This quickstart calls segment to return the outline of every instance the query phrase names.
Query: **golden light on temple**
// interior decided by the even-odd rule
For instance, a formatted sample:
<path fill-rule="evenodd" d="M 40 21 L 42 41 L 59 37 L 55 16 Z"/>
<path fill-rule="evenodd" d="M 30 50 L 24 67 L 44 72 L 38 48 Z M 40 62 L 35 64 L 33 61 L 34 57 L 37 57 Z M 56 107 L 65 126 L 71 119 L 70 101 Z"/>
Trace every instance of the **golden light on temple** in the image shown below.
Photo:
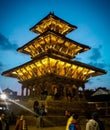
<path fill-rule="evenodd" d="M 77 42 L 66 37 L 65 35 L 74 30 L 78 27 L 72 25 L 56 16 L 51 13 L 48 15 L 38 23 L 30 29 L 32 31 L 39 34 L 39 35 L 18 49 L 17 51 L 20 52 L 27 54 L 31 56 L 31 60 L 28 62 L 22 65 L 16 67 L 12 69 L 6 71 L 2 73 L 3 76 L 14 77 L 12 78 L 17 78 L 22 85 L 22 95 L 25 87 L 27 90 L 26 92 L 28 93 L 28 89 L 32 90 L 33 87 L 36 91 L 40 91 L 37 89 L 37 85 L 41 83 L 38 82 L 48 82 L 53 85 L 53 81 L 57 83 L 57 85 L 62 83 L 65 88 L 65 84 L 75 85 L 75 88 L 77 88 L 81 85 L 84 90 L 84 84 L 92 77 L 101 75 L 106 74 L 105 70 L 100 69 L 93 66 L 88 65 L 84 63 L 77 61 L 74 60 L 75 56 L 90 49 L 90 47 Z M 43 80 L 39 80 L 42 79 L 43 77 Z"/>
<path fill-rule="evenodd" d="M 30 30 L 36 33 L 41 34 L 49 29 L 64 35 L 76 29 L 77 27 L 70 24 L 54 15 L 55 14 L 52 14 L 48 15 L 42 20 L 31 28 Z"/>
<path fill-rule="evenodd" d="M 21 52 L 31 55 L 32 59 L 33 58 L 40 55 L 40 54 L 45 53 L 49 50 L 53 51 L 53 53 L 58 53 L 66 58 L 72 58 L 74 57 L 79 53 L 86 51 L 90 49 L 90 47 L 84 45 L 74 41 L 68 38 L 67 38 L 60 34 L 59 35 L 56 33 L 52 31 L 48 31 L 39 36 L 34 39 L 23 46 L 24 47 L 18 48 L 19 53 L 20 52 Z"/>
<path fill-rule="evenodd" d="M 56 75 L 68 77 L 68 78 L 79 79 L 83 81 L 85 81 L 89 78 L 92 76 L 90 75 L 94 76 L 99 75 L 99 73 L 96 72 L 96 68 L 95 69 L 91 67 L 84 64 L 81 64 L 81 62 L 79 66 L 79 62 L 73 61 L 70 62 L 69 60 L 65 62 L 65 60 L 63 59 L 57 59 L 59 58 L 54 56 L 54 58 L 50 57 L 46 57 L 42 59 L 38 60 L 39 59 L 35 60 L 31 61 L 33 62 L 28 62 L 28 63 L 21 66 L 17 68 L 15 68 L 9 72 L 7 74 L 6 72 L 6 76 L 14 77 L 19 79 L 21 81 L 28 80 L 32 78 L 32 77 L 36 77 L 36 78 L 42 75 L 54 74 Z M 104 74 L 103 73 L 103 70 L 101 73 L 100 71 L 100 75 Z M 100 70 L 98 69 L 97 69 L 98 72 Z M 5 73 L 3 74 L 5 75 Z"/>

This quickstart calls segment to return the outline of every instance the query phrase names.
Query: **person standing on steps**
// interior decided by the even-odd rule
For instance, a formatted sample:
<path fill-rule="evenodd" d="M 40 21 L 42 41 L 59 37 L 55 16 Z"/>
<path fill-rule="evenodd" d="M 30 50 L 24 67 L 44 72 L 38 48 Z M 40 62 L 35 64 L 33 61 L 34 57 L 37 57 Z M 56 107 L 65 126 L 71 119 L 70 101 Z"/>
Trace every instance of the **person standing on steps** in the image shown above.
<path fill-rule="evenodd" d="M 15 130 L 28 130 L 27 123 L 25 118 L 24 115 L 19 115 L 21 116 L 17 119 L 15 127 Z"/>
<path fill-rule="evenodd" d="M 6 117 L 6 114 L 2 113 L 0 117 L 0 130 L 9 130 L 9 124 Z"/>

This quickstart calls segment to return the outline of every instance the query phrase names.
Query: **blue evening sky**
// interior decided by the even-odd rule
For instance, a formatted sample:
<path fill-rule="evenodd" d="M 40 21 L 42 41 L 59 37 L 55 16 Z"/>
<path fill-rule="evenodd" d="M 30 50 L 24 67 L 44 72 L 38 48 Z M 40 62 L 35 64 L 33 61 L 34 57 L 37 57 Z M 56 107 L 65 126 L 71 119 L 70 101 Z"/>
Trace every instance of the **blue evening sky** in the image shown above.
<path fill-rule="evenodd" d="M 29 31 L 30 28 L 51 12 L 54 12 L 54 14 L 72 24 L 78 27 L 76 30 L 67 35 L 67 37 L 71 38 L 71 39 L 91 47 L 91 50 L 88 51 L 78 55 L 76 59 L 80 61 L 99 68 L 103 69 L 107 71 L 106 75 L 94 77 L 90 79 L 88 83 L 86 83 L 86 89 L 94 89 L 100 87 L 105 87 L 110 90 L 110 33 L 110 0 L 0 0 L 0 73 L 7 70 L 22 64 L 30 60 L 30 56 L 20 53 L 16 51 L 17 48 L 22 46 L 32 39 L 38 35 L 34 33 Z M 21 84 L 18 83 L 17 79 L 6 77 L 0 75 L 0 87 L 2 90 L 8 87 L 9 88 L 15 91 L 19 91 L 21 88 Z"/>

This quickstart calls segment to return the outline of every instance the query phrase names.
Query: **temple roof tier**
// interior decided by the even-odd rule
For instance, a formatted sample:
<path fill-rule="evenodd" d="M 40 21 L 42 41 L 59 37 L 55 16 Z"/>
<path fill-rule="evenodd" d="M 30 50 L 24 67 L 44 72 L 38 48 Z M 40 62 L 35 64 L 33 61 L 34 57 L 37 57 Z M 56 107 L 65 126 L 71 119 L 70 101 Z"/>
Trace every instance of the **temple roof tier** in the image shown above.
<path fill-rule="evenodd" d="M 30 31 L 40 34 L 41 34 L 49 29 L 57 32 L 61 34 L 65 35 L 74 30 L 77 28 L 76 26 L 72 25 L 69 23 L 58 17 L 52 13 L 49 14 L 39 22 L 36 24 L 31 28 L 30 27 Z"/>
<path fill-rule="evenodd" d="M 60 58 L 54 55 L 48 55 L 46 56 L 42 56 L 42 58 L 37 58 L 22 65 L 15 68 L 9 70 L 2 73 L 2 75 L 10 77 L 17 78 L 20 82 L 27 81 L 31 79 L 33 79 L 50 74 L 61 76 L 65 78 L 69 78 L 79 80 L 83 80 L 81 81 L 85 82 L 90 78 L 92 77 L 102 75 L 107 73 L 103 70 L 86 64 L 76 61 L 71 61 L 66 59 Z"/>
<path fill-rule="evenodd" d="M 77 27 L 69 23 L 58 17 L 52 13 L 50 13 L 44 18 L 39 22 L 33 26 L 30 30 L 31 31 L 39 34 L 39 35 L 21 47 L 17 49 L 17 51 L 30 55 L 31 59 L 30 61 L 21 65 L 11 69 L 3 72 L 2 75 L 8 77 L 17 78 L 20 83 L 24 86 L 26 84 L 27 89 L 29 84 L 37 84 L 38 82 L 42 84 L 45 79 L 46 79 L 46 81 L 50 82 L 52 77 L 53 82 L 54 81 L 61 81 L 58 83 L 66 84 L 72 81 L 72 85 L 74 83 L 79 86 L 83 86 L 90 78 L 103 75 L 107 73 L 105 70 L 77 61 L 76 61 L 72 59 L 76 57 L 76 55 L 89 50 L 90 48 L 89 46 L 79 43 L 66 37 L 65 35 L 72 31 L 76 29 Z M 23 88 L 22 90 L 22 95 L 23 93 Z"/>
<path fill-rule="evenodd" d="M 71 59 L 73 58 L 78 54 L 82 52 L 86 51 L 90 49 L 90 47 L 79 43 L 66 37 L 65 36 L 60 34 L 53 31 L 49 31 L 49 30 L 47 31 L 33 39 L 23 46 L 19 48 L 18 49 L 17 51 L 27 54 L 31 55 L 31 58 L 35 58 L 37 56 L 42 54 L 43 53 L 48 52 L 48 50 L 50 50 L 54 52 L 52 53 L 56 53 L 65 57 L 65 58 L 69 58 Z"/>

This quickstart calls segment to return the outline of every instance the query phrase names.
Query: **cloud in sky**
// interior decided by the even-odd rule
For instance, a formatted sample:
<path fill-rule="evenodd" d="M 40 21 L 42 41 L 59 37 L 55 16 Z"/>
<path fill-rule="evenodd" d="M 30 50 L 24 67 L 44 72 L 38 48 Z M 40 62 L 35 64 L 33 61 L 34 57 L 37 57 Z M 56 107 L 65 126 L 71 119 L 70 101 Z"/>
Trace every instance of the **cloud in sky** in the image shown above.
<path fill-rule="evenodd" d="M 102 46 L 101 45 L 95 48 L 90 48 L 92 49 L 87 52 L 82 53 L 84 54 L 78 56 L 77 58 L 76 56 L 76 60 L 83 62 L 84 62 L 84 59 L 86 59 L 86 63 L 89 65 L 90 65 L 104 69 L 104 68 L 108 67 L 106 63 L 104 62 L 103 57 L 101 53 L 101 50 Z M 83 55 L 85 56 L 82 56 Z"/>
<path fill-rule="evenodd" d="M 90 62 L 89 63 L 89 64 L 103 69 L 107 67 L 106 63 L 104 63 L 103 58 L 102 54 L 101 56 L 101 51 L 100 51 L 102 47 L 101 44 L 100 46 L 96 48 L 92 48 L 91 51 L 90 56 L 88 57 Z"/>
<path fill-rule="evenodd" d="M 14 52 L 15 54 L 17 47 L 18 49 L 18 45 L 15 43 L 10 42 L 8 38 L 7 38 L 2 34 L 0 32 L 0 56 L 1 54 L 0 63 L 0 72 L 2 72 L 5 68 L 6 67 L 7 69 L 8 64 L 12 64 L 10 63 L 12 63 L 11 54 L 12 52 L 14 56 Z M 5 59 L 8 63 L 7 65 L 5 62 L 5 61 Z"/>
<path fill-rule="evenodd" d="M 88 51 L 78 55 L 75 59 L 79 61 L 108 71 L 106 75 L 99 77 L 101 76 L 95 77 L 90 79 L 87 86 L 86 87 L 90 88 L 102 86 L 110 88 L 110 62 L 109 57 L 110 39 L 109 34 L 110 26 L 109 22 L 110 20 L 110 0 L 99 0 L 101 1 L 95 0 L 68 0 L 58 0 L 54 1 L 46 0 L 48 1 L 43 0 L 39 1 L 33 0 L 28 0 L 26 4 L 25 5 L 25 1 L 21 0 L 17 1 L 13 0 L 9 1 L 10 0 L 2 0 L 0 3 L 0 19 L 1 17 L 0 26 L 0 54 L 2 58 L 0 60 L 0 73 L 2 70 L 4 71 L 9 69 L 23 64 L 30 60 L 30 56 L 26 55 L 16 52 L 16 49 L 20 47 L 26 43 L 34 38 L 35 34 L 29 31 L 29 28 L 33 26 L 37 22 L 45 16 L 51 11 L 54 11 L 55 15 L 78 27 L 78 29 L 72 32 L 68 35 L 70 39 L 74 40 L 78 42 L 83 43 L 91 47 L 92 48 Z M 8 81 L 9 77 L 6 77 L 0 76 L 0 87 L 4 88 L 8 87 L 7 86 L 15 89 L 15 86 L 19 86 L 20 89 L 22 85 L 18 83 L 14 78 L 10 81 Z"/>
<path fill-rule="evenodd" d="M 89 57 L 91 61 L 92 59 L 94 62 L 94 58 L 96 60 L 100 60 L 102 58 L 101 54 L 100 49 L 102 46 L 101 45 L 97 48 L 92 48 L 92 53 L 90 54 L 93 54 Z"/>
<path fill-rule="evenodd" d="M 109 88 L 110 77 L 109 79 L 110 75 L 110 66 L 109 62 L 108 64 L 105 62 L 104 61 L 102 53 L 102 46 L 99 44 L 100 45 L 91 49 L 89 55 L 87 56 L 88 62 L 89 65 L 94 66 L 101 69 L 105 70 L 105 71 L 108 73 L 102 76 L 97 76 L 93 78 L 90 78 L 89 82 L 85 84 L 89 87 L 87 88 L 93 88 L 94 85 L 94 88 L 97 88 L 97 86 L 100 87 L 105 87 Z"/>
<path fill-rule="evenodd" d="M 17 44 L 14 42 L 10 42 L 10 40 L 4 36 L 4 35 L 0 33 L 0 56 L 1 54 L 0 63 L 0 73 L 3 73 L 1 72 L 7 70 L 7 68 L 9 69 L 17 66 L 24 63 L 25 60 L 25 62 L 30 58 L 28 57 L 27 59 L 27 55 L 23 55 L 23 54 L 17 52 L 18 44 Z"/>
<path fill-rule="evenodd" d="M 15 50 L 19 47 L 18 46 L 16 43 L 12 43 L 7 39 L 9 38 L 7 38 L 3 35 L 0 33 L 0 50 Z"/>

